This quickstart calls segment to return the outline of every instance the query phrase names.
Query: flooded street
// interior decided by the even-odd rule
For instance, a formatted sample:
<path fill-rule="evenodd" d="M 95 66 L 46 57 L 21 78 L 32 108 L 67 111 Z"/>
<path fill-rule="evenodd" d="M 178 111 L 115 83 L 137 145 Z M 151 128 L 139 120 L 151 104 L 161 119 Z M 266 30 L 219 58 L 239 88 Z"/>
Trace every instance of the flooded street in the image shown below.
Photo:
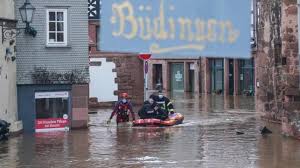
<path fill-rule="evenodd" d="M 279 131 L 278 125 L 267 125 L 274 133 L 267 136 L 262 136 L 259 131 L 260 127 L 265 125 L 265 123 L 259 119 L 259 115 L 255 110 L 254 97 L 228 97 L 225 102 L 222 96 L 197 96 L 180 93 L 181 94 L 171 95 L 177 112 L 183 113 L 185 117 L 184 124 L 173 127 L 163 128 L 136 128 L 124 127 L 116 128 L 114 121 L 109 127 L 105 123 L 110 114 L 111 110 L 99 110 L 97 114 L 91 114 L 90 119 L 91 127 L 87 130 L 74 130 L 68 133 L 55 133 L 28 135 L 22 135 L 5 142 L 0 143 L 0 168 L 25 167 L 79 167 L 162 167 L 196 167 L 221 168 L 225 167 L 250 168 L 254 167 L 263 168 L 300 167 L 300 141 L 282 136 Z M 237 131 L 244 132 L 244 135 L 236 135 Z"/>

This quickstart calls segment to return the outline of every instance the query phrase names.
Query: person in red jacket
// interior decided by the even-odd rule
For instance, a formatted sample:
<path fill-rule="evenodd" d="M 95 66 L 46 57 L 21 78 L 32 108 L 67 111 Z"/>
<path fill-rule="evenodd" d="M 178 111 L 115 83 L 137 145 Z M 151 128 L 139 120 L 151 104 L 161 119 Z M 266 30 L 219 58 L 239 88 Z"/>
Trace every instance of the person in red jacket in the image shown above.
<path fill-rule="evenodd" d="M 135 120 L 135 116 L 133 110 L 132 105 L 128 99 L 128 94 L 126 93 L 122 93 L 121 96 L 121 100 L 117 102 L 111 115 L 107 123 L 108 124 L 110 123 L 112 118 L 116 115 L 117 115 L 116 120 L 117 124 L 124 122 L 129 122 L 129 113 L 131 113 L 132 118 L 133 122 Z"/>

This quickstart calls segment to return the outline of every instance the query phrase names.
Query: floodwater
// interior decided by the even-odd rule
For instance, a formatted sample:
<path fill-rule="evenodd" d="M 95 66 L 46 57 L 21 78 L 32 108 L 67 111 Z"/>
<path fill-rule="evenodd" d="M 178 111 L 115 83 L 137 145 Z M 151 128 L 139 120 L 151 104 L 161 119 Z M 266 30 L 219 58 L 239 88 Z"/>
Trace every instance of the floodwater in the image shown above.
<path fill-rule="evenodd" d="M 169 167 L 173 168 L 182 167 L 196 167 L 219 168 L 229 167 L 238 168 L 300 168 L 300 141 L 285 137 L 280 134 L 278 125 L 266 124 L 274 133 L 263 137 L 258 130 L 267 123 L 259 120 L 259 113 L 255 111 L 254 97 L 229 97 L 224 101 L 223 96 L 198 96 L 180 93 L 172 96 L 177 111 L 185 115 L 184 124 L 173 127 L 163 128 L 142 128 L 120 127 L 118 129 L 114 123 L 108 126 L 104 123 L 110 114 L 111 109 L 103 110 L 98 110 L 98 114 L 91 114 L 90 119 L 91 127 L 87 130 L 75 130 L 68 133 L 50 133 L 27 135 L 22 135 L 5 142 L 0 142 L 0 167 L 3 168 L 23 167 L 27 168 L 60 167 L 72 168 L 123 167 L 137 168 L 142 167 Z M 236 135 L 237 131 L 244 132 L 244 135 Z"/>

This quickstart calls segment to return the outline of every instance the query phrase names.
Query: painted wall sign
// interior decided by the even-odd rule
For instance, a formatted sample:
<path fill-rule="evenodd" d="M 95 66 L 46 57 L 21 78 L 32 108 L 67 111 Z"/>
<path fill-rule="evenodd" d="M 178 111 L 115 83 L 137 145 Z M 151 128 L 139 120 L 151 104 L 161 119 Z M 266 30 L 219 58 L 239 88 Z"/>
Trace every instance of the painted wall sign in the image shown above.
<path fill-rule="evenodd" d="M 211 57 L 250 58 L 250 12 L 251 8 L 250 0 L 160 0 L 153 0 L 149 1 L 141 0 L 108 0 L 102 2 L 101 15 L 101 50 L 108 51 L 133 52 L 149 52 L 153 54 L 154 58 L 161 57 L 181 57 L 179 58 L 204 56 Z"/>
<path fill-rule="evenodd" d="M 176 75 L 175 73 L 175 78 L 177 82 L 181 82 L 183 77 L 183 75 L 179 72 L 181 71 L 177 71 Z"/>
<path fill-rule="evenodd" d="M 67 92 L 37 92 L 35 93 L 35 97 L 36 99 L 47 98 L 67 98 L 69 97 L 69 93 Z"/>

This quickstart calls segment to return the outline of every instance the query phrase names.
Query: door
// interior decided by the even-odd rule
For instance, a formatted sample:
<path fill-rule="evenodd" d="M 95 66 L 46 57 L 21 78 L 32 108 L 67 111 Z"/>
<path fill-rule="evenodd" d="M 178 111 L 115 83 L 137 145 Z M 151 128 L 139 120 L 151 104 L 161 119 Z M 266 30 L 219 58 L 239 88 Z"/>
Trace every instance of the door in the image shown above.
<path fill-rule="evenodd" d="M 172 91 L 184 91 L 184 64 L 182 63 L 174 63 L 172 64 L 171 65 L 171 87 Z"/>
<path fill-rule="evenodd" d="M 245 93 L 250 95 L 254 95 L 255 90 L 254 83 L 254 64 L 253 59 L 248 59 L 250 60 L 241 60 L 240 63 L 240 78 L 241 92 L 245 94 Z"/>
<path fill-rule="evenodd" d="M 211 72 L 212 89 L 212 93 L 216 93 L 219 94 L 223 93 L 224 85 L 224 66 L 223 59 L 212 59 L 211 61 L 210 59 L 211 69 L 212 74 Z"/>

